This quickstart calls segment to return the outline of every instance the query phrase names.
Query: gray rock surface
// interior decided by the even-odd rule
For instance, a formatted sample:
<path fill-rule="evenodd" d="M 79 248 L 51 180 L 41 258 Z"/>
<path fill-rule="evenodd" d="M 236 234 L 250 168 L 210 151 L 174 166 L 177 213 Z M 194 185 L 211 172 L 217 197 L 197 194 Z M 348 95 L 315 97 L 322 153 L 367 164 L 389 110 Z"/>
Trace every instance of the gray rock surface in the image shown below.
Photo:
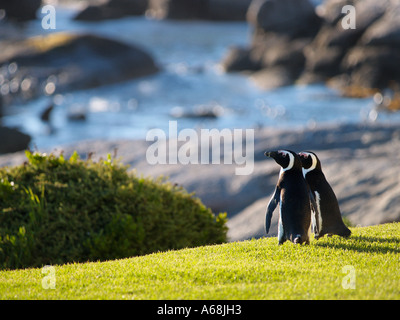
<path fill-rule="evenodd" d="M 149 0 L 149 14 L 155 18 L 160 19 L 188 20 L 192 19 L 213 20 L 228 21 L 245 20 L 247 11 L 252 0 Z"/>
<path fill-rule="evenodd" d="M 0 9 L 5 9 L 6 18 L 12 20 L 21 21 L 25 21 L 32 20 L 36 19 L 36 13 L 40 6 L 41 6 L 42 0 L 0 0 Z"/>
<path fill-rule="evenodd" d="M 12 153 L 15 152 L 27 149 L 31 140 L 30 136 L 14 128 L 2 127 L 0 124 L 0 154 Z"/>
<path fill-rule="evenodd" d="M 143 15 L 147 9 L 148 5 L 148 0 L 110 0 L 102 4 L 92 5 L 88 6 L 76 15 L 74 19 L 76 20 L 91 21 L 98 21 L 112 19 L 116 19 L 128 16 Z"/>

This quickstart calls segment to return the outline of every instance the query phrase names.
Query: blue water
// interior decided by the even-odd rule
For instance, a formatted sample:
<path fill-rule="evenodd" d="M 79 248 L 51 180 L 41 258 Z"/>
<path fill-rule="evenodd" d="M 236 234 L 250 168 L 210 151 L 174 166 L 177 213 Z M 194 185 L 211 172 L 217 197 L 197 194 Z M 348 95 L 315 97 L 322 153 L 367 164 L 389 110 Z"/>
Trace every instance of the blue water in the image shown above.
<path fill-rule="evenodd" d="M 27 104 L 13 107 L 13 113 L 3 118 L 5 125 L 16 126 L 33 137 L 33 144 L 40 148 L 50 147 L 88 139 L 144 139 L 148 130 L 152 128 L 160 128 L 168 132 L 168 120 L 176 120 L 172 114 L 184 111 L 190 111 L 200 107 L 210 108 L 217 111 L 219 117 L 215 119 L 178 119 L 178 129 L 199 127 L 207 128 L 299 127 L 320 125 L 326 123 L 356 123 L 371 120 L 372 99 L 350 99 L 340 97 L 337 92 L 322 85 L 284 87 L 273 91 L 265 91 L 258 88 L 245 76 L 238 74 L 225 74 L 218 65 L 231 46 L 247 46 L 250 42 L 251 30 L 245 22 L 165 21 L 150 20 L 143 17 L 133 17 L 103 22 L 87 23 L 73 21 L 71 17 L 76 11 L 57 7 L 57 21 L 56 30 L 42 30 L 40 20 L 30 23 L 24 31 L 27 37 L 56 31 L 91 32 L 143 47 L 152 55 L 163 70 L 155 75 L 94 89 L 72 92 L 50 98 L 45 96 Z M 50 104 L 50 99 L 54 99 L 56 106 L 51 116 L 52 128 L 40 120 L 40 113 Z M 379 114 L 377 121 L 400 121 L 400 114 Z M 82 112 L 86 117 L 86 121 L 70 121 L 68 115 Z"/>

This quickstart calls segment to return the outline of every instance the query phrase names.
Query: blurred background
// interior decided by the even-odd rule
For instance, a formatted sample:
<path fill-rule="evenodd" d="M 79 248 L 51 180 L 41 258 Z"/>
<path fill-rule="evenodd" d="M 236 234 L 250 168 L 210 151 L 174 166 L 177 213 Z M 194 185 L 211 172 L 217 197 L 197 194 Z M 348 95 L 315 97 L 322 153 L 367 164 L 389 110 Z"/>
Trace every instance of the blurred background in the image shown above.
<path fill-rule="evenodd" d="M 144 139 L 147 131 L 156 127 L 168 131 L 168 120 L 179 119 L 178 128 L 294 128 L 339 123 L 396 122 L 400 120 L 397 87 L 400 80 L 400 5 L 398 1 L 300 0 L 88 0 L 0 0 L 0 153 L 14 152 L 28 147 L 42 149 L 89 139 Z M 342 7 L 351 4 L 355 10 L 355 29 L 346 29 L 342 19 L 353 19 L 352 12 L 342 13 Z"/>

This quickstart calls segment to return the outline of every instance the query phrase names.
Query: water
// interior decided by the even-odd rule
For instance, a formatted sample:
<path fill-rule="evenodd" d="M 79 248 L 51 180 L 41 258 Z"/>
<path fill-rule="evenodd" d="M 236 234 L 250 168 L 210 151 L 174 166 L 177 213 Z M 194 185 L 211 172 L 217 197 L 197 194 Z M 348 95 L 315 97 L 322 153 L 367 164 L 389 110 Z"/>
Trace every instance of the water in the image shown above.
<path fill-rule="evenodd" d="M 208 128 L 299 127 L 328 123 L 357 123 L 375 116 L 371 112 L 373 104 L 371 99 L 350 99 L 340 97 L 337 92 L 322 85 L 286 87 L 271 91 L 260 90 L 245 76 L 238 74 L 227 74 L 222 71 L 219 63 L 227 52 L 230 46 L 246 45 L 250 42 L 251 30 L 245 22 L 212 22 L 198 21 L 190 22 L 149 20 L 143 17 L 133 17 L 109 21 L 91 23 L 77 22 L 70 19 L 76 11 L 57 7 L 57 31 L 90 32 L 144 47 L 152 55 L 163 70 L 155 75 L 94 89 L 72 92 L 53 97 L 55 104 L 51 117 L 51 128 L 40 120 L 40 114 L 50 103 L 50 97 L 43 97 L 24 105 L 15 106 L 12 113 L 4 117 L 3 121 L 6 126 L 16 126 L 33 137 L 33 144 L 40 148 L 46 148 L 88 139 L 144 139 L 148 130 L 152 128 L 160 128 L 168 132 L 168 120 L 175 120 L 173 113 L 191 111 L 199 107 L 203 107 L 218 111 L 219 117 L 211 119 L 179 118 L 178 129 L 199 127 Z M 24 32 L 28 36 L 49 33 L 42 29 L 39 20 L 30 23 Z M 399 114 L 390 115 L 380 114 L 378 121 L 399 121 Z M 85 121 L 70 121 L 70 114 L 85 114 Z"/>

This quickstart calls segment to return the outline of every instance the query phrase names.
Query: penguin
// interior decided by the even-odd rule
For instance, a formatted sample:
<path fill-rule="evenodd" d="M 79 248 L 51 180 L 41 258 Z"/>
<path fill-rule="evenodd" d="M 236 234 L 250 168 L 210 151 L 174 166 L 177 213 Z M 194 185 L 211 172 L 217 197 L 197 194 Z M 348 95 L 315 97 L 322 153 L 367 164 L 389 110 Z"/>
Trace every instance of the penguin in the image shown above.
<path fill-rule="evenodd" d="M 287 240 L 297 244 L 309 244 L 311 232 L 311 205 L 309 195 L 309 190 L 306 182 L 303 176 L 300 157 L 294 152 L 289 150 L 279 150 L 277 151 L 268 151 L 263 154 L 268 157 L 273 158 L 281 167 L 279 178 L 273 195 L 271 198 L 267 207 L 265 225 L 266 234 L 268 234 L 271 222 L 273 212 L 279 202 L 278 244 L 282 244 Z"/>
<path fill-rule="evenodd" d="M 343 222 L 337 198 L 332 188 L 326 179 L 321 167 L 321 162 L 315 153 L 308 151 L 303 151 L 299 153 L 301 161 L 303 174 L 305 179 L 308 184 L 311 193 L 315 200 L 317 209 L 315 212 L 315 238 L 318 239 L 326 234 L 330 235 L 335 234 L 344 237 L 348 237 L 352 234 Z"/>

